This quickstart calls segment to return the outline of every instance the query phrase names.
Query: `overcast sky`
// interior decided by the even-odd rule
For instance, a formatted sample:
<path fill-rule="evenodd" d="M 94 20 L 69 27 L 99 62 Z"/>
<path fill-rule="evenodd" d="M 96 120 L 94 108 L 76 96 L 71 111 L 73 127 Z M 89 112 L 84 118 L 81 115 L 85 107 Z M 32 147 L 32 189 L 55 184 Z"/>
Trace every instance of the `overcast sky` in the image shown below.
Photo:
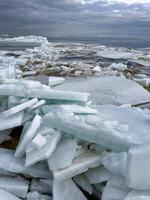
<path fill-rule="evenodd" d="M 33 34 L 54 37 L 88 37 L 111 36 L 143 36 L 150 36 L 150 0 L 0 0 L 0 34 L 17 34 L 29 35 Z"/>

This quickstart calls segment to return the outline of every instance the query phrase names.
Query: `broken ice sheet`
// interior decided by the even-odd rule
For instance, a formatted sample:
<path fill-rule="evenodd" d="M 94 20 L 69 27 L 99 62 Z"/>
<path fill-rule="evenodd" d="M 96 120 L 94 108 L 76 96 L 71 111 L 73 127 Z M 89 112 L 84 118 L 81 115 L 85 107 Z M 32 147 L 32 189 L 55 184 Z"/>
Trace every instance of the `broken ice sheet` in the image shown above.
<path fill-rule="evenodd" d="M 107 169 L 114 174 L 123 175 L 121 176 L 126 176 L 127 168 L 127 153 L 125 152 L 118 153 L 114 153 L 110 152 L 111 153 L 105 152 L 101 155 L 101 161 L 102 163 L 105 167 Z"/>
<path fill-rule="evenodd" d="M 89 106 L 72 105 L 64 105 L 56 106 L 48 105 L 44 105 L 46 106 L 42 106 L 42 110 L 44 114 L 48 113 L 52 111 L 57 110 L 69 112 L 72 112 L 76 114 L 93 114 L 93 115 L 97 114 L 97 110 L 94 109 L 89 107 Z"/>
<path fill-rule="evenodd" d="M 3 189 L 21 198 L 25 198 L 26 197 L 29 186 L 29 182 L 28 181 L 18 177 L 17 178 L 4 176 L 1 176 L 0 179 L 0 189 Z"/>
<path fill-rule="evenodd" d="M 68 179 L 68 180 L 61 182 L 54 181 L 53 188 L 53 200 L 61 200 L 59 199 L 64 200 L 87 200 L 86 198 L 80 190 L 73 181 L 72 179 Z"/>
<path fill-rule="evenodd" d="M 126 173 L 127 181 L 127 185 L 132 188 L 138 190 L 150 190 L 150 166 L 149 168 L 150 164 L 150 143 L 146 143 L 148 144 L 144 144 L 138 145 L 129 149 L 127 161 L 127 175 Z"/>
<path fill-rule="evenodd" d="M 101 165 L 102 166 L 100 166 L 96 168 L 92 168 L 88 170 L 85 174 L 91 184 L 95 184 L 105 182 L 110 180 L 112 176 L 112 174 Z"/>
<path fill-rule="evenodd" d="M 49 158 L 54 151 L 61 137 L 61 133 L 60 132 L 53 129 L 49 129 L 49 131 L 45 136 L 46 140 L 47 140 L 45 145 L 38 150 L 34 147 L 30 149 L 27 148 L 26 151 L 26 159 L 25 164 L 26 166 L 30 166 L 35 163 L 42 160 Z"/>
<path fill-rule="evenodd" d="M 1 190 L 0 188 L 0 198 L 3 200 L 20 200 L 22 199 L 18 198 L 12 194 L 4 190 Z"/>
<path fill-rule="evenodd" d="M 63 181 L 65 180 L 73 177 L 87 171 L 89 168 L 96 167 L 100 165 L 100 155 L 93 152 L 87 152 L 79 156 L 73 160 L 72 165 L 70 165 L 70 166 L 60 170 L 56 170 L 52 171 L 54 178 L 57 181 Z"/>
<path fill-rule="evenodd" d="M 62 91 L 51 89 L 47 87 L 46 88 L 43 86 L 38 82 L 37 83 L 33 81 L 32 82 L 32 84 L 30 83 L 31 81 L 27 80 L 26 81 L 22 80 L 18 81 L 17 78 L 14 82 L 9 80 L 9 81 L 4 80 L 6 81 L 4 83 L 0 85 L 0 95 L 3 96 L 16 96 L 21 97 L 36 98 L 50 100 L 67 101 L 71 102 L 86 103 L 88 99 L 89 94 L 87 93 L 74 92 Z"/>
<path fill-rule="evenodd" d="M 8 110 L 2 112 L 1 115 L 4 117 L 8 117 L 13 115 L 21 111 L 22 111 L 31 106 L 38 102 L 38 99 L 33 99 L 31 100 L 30 100 L 26 102 L 11 108 Z"/>
<path fill-rule="evenodd" d="M 59 85 L 60 84 L 64 83 L 65 79 L 61 77 L 49 77 L 49 86 Z"/>
<path fill-rule="evenodd" d="M 72 163 L 73 158 L 74 158 L 77 146 L 77 142 L 74 140 L 69 138 L 65 138 L 63 137 L 60 141 L 58 145 L 53 153 L 48 159 L 48 164 L 50 169 L 53 170 L 61 169 L 67 167 L 71 165 Z"/>
<path fill-rule="evenodd" d="M 34 177 L 46 178 L 50 178 L 51 177 L 51 173 L 49 171 L 43 163 L 39 163 L 30 167 L 25 167 L 25 163 L 24 159 L 20 158 L 15 158 L 14 156 L 14 152 L 15 151 L 11 150 L 0 148 L 0 158 L 1 156 L 0 169 L 1 169 L 5 170 L 9 172 L 20 173 Z"/>
<path fill-rule="evenodd" d="M 0 130 L 4 130 L 9 129 L 20 126 L 22 125 L 24 114 L 24 112 L 19 112 L 11 116 L 5 117 L 1 115 L 0 118 Z"/>
<path fill-rule="evenodd" d="M 16 157 L 21 157 L 23 156 L 25 152 L 25 148 L 26 146 L 34 136 L 37 130 L 40 126 L 42 121 L 42 118 L 38 115 L 36 115 L 33 120 L 33 121 L 27 124 L 26 123 L 26 127 L 25 125 L 24 128 L 20 138 L 19 143 L 16 149 L 15 156 Z"/>
<path fill-rule="evenodd" d="M 48 126 L 49 126 L 62 131 L 66 134 L 68 134 L 79 138 L 86 141 L 108 147 L 108 148 L 116 150 L 126 150 L 136 142 L 135 139 L 132 138 L 131 134 L 133 135 L 134 134 L 136 138 L 137 137 L 139 143 L 141 140 L 141 136 L 136 134 L 139 134 L 133 130 L 133 132 L 128 131 L 126 124 L 122 124 L 117 121 L 111 120 L 105 120 L 97 115 L 95 117 L 91 116 L 79 116 L 72 114 L 69 112 L 57 112 L 53 112 L 46 114 L 43 118 L 44 122 L 48 124 Z M 145 130 L 147 138 L 150 140 L 150 137 L 148 133 L 148 129 Z M 150 127 L 150 125 L 145 122 L 144 122 L 144 126 L 149 127 Z M 143 121 L 139 121 L 139 123 L 143 123 Z M 145 118 L 145 116 L 143 113 L 143 117 Z M 109 113 L 108 116 L 109 118 Z"/>
<path fill-rule="evenodd" d="M 80 174 L 82 175 L 78 175 L 74 177 L 74 180 L 77 185 L 81 187 L 79 188 L 83 188 L 82 189 L 90 194 L 92 194 L 93 188 L 92 190 L 92 186 L 87 178 L 84 174 Z"/>

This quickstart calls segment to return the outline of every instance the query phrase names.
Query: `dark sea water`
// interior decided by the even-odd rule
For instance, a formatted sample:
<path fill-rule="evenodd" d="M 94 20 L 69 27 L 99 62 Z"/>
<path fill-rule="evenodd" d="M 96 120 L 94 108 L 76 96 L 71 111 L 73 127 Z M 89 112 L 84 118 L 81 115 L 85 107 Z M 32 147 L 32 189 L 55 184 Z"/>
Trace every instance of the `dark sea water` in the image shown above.
<path fill-rule="evenodd" d="M 58 42 L 56 41 L 67 42 L 78 42 L 89 43 L 93 43 L 103 45 L 117 47 L 135 48 L 149 48 L 150 46 L 150 36 L 132 37 L 127 36 L 121 37 L 117 37 L 114 36 L 110 37 L 104 37 L 86 38 L 53 38 L 49 38 L 47 39 L 51 42 L 52 41 Z"/>

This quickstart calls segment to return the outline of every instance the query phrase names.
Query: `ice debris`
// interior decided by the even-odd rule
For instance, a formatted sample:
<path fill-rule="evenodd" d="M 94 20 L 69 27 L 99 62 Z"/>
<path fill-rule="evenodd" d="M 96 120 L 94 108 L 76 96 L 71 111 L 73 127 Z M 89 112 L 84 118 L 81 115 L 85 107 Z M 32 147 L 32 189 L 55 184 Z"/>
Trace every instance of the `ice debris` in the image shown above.
<path fill-rule="evenodd" d="M 149 110 L 143 110 L 139 108 L 134 108 L 130 105 L 98 105 L 99 103 L 93 105 L 88 99 L 88 94 L 83 91 L 74 92 L 59 90 L 55 90 L 54 85 L 59 84 L 65 85 L 64 79 L 50 79 L 49 86 L 44 85 L 37 81 L 26 80 L 22 79 L 1 79 L 0 84 L 0 99 L 1 105 L 0 109 L 1 113 L 0 118 L 0 139 L 1 143 L 0 154 L 1 159 L 0 166 L 0 199 L 5 200 L 17 200 L 21 199 L 28 200 L 81 200 L 92 199 L 93 195 L 102 200 L 127 200 L 144 199 L 149 198 L 150 182 L 148 177 L 150 176 L 150 163 L 149 159 L 150 155 L 150 114 Z M 136 83 L 119 78 L 114 79 L 109 77 L 108 80 L 104 79 L 97 80 L 101 87 L 108 84 L 113 83 L 110 87 L 105 87 L 106 97 L 110 95 L 120 98 L 119 104 L 123 103 L 125 99 L 129 104 L 128 99 L 131 94 L 120 91 L 120 87 L 117 88 L 118 81 L 122 83 L 127 81 L 127 87 L 131 86 L 129 91 L 135 91 L 137 87 Z M 7 149 L 5 145 L 11 140 L 13 128 L 19 129 L 17 145 L 11 149 Z M 149 94 L 139 86 L 140 88 L 136 95 L 140 99 L 140 92 L 143 92 L 143 99 L 149 98 Z M 103 88 L 99 93 L 98 98 L 102 94 Z M 94 84 L 94 80 L 90 79 L 89 82 Z M 70 89 L 76 90 L 75 85 Z M 81 86 L 85 83 L 80 82 Z M 85 88 L 85 92 L 89 92 Z"/>

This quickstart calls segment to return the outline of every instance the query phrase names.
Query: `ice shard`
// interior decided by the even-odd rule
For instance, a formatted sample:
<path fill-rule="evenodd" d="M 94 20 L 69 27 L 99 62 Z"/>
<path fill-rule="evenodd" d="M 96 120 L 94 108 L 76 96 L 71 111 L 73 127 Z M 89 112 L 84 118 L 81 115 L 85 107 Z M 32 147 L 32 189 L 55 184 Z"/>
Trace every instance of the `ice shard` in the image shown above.
<path fill-rule="evenodd" d="M 12 150 L 11 150 L 0 148 L 0 154 L 1 160 L 0 165 L 0 169 L 5 170 L 9 172 L 18 173 L 20 173 L 34 177 L 46 178 L 51 177 L 51 173 L 50 172 L 43 163 L 39 163 L 30 167 L 25 167 L 25 160 L 21 158 L 15 158 L 14 155 L 15 152 Z"/>
<path fill-rule="evenodd" d="M 63 181 L 73 177 L 87 171 L 90 168 L 99 166 L 101 161 L 100 160 L 100 155 L 93 152 L 88 152 L 84 154 L 83 154 L 78 157 L 74 159 L 72 165 L 66 168 L 59 170 L 54 170 L 53 173 L 54 179 L 57 181 Z"/>
<path fill-rule="evenodd" d="M 150 144 L 148 143 L 146 144 L 138 145 L 129 149 L 127 161 L 127 175 L 126 173 L 127 181 L 127 185 L 132 188 L 138 190 L 150 190 L 150 178 L 149 180 L 150 172 L 150 158 Z"/>
<path fill-rule="evenodd" d="M 10 193 L 4 190 L 1 190 L 0 188 L 0 198 L 3 200 L 21 200 L 21 199 Z"/>
<path fill-rule="evenodd" d="M 48 164 L 50 169 L 53 170 L 61 169 L 69 166 L 72 164 L 73 158 L 74 158 L 77 146 L 77 142 L 75 140 L 68 138 L 62 138 L 59 143 L 52 155 L 48 158 Z"/>
<path fill-rule="evenodd" d="M 53 199 L 56 200 L 78 200 L 76 199 L 81 200 L 87 200 L 85 196 L 83 194 L 71 179 L 69 179 L 63 182 L 60 182 L 54 181 L 53 190 Z"/>
<path fill-rule="evenodd" d="M 17 177 L 19 178 L 17 178 L 4 176 L 1 176 L 0 179 L 0 189 L 6 190 L 7 191 L 13 194 L 18 197 L 23 198 L 25 198 L 27 194 L 29 187 L 29 182 L 26 180 L 22 178 Z"/>
<path fill-rule="evenodd" d="M 30 166 L 34 164 L 39 161 L 44 160 L 50 157 L 54 151 L 61 137 L 61 133 L 58 131 L 54 131 L 56 130 L 51 129 L 48 134 L 46 134 L 45 138 L 47 139 L 46 143 L 41 149 L 37 150 L 38 149 L 34 147 L 26 151 L 26 163 L 25 161 L 26 166 Z"/>
<path fill-rule="evenodd" d="M 40 126 L 42 121 L 42 118 L 38 115 L 36 115 L 31 123 L 26 124 L 26 127 L 25 125 L 19 142 L 19 143 L 16 149 L 15 156 L 16 157 L 21 157 L 23 156 L 25 152 L 25 148 L 26 146 L 34 136 L 37 130 Z"/>

